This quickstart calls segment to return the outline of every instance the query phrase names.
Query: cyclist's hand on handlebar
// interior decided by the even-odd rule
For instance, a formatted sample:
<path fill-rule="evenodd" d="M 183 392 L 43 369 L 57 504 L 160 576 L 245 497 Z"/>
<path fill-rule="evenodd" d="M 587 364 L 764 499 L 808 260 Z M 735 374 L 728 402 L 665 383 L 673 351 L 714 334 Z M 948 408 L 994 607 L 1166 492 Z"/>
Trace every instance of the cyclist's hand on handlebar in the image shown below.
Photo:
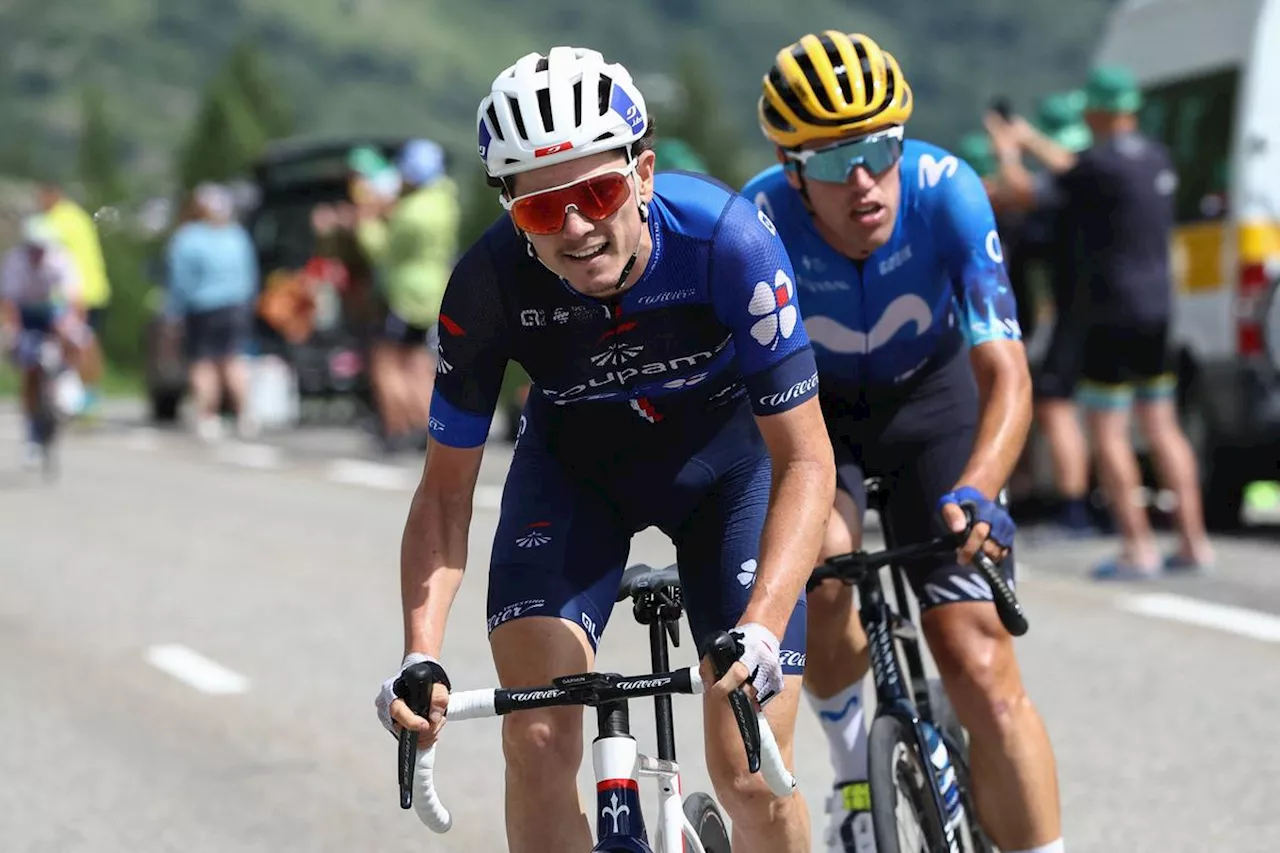
<path fill-rule="evenodd" d="M 776 636 L 760 623 L 748 623 L 737 627 L 730 632 L 742 646 L 742 654 L 725 676 L 715 683 L 713 689 L 717 695 L 725 697 L 736 688 L 740 686 L 746 687 L 758 705 L 762 706 L 783 690 L 783 677 L 780 660 L 780 645 Z"/>
<path fill-rule="evenodd" d="M 965 509 L 969 509 L 972 513 L 974 523 L 967 539 L 957 551 L 958 561 L 961 565 L 968 565 L 980 549 L 997 564 L 1006 556 L 1013 543 L 1016 528 L 1014 522 L 1005 509 L 973 487 L 963 486 L 939 498 L 938 509 L 944 522 L 953 533 L 962 534 L 968 525 Z"/>
<path fill-rule="evenodd" d="M 429 709 L 425 717 L 415 713 L 404 699 L 397 696 L 395 685 L 401 674 L 412 665 L 428 661 L 439 666 L 435 659 L 420 653 L 411 653 L 404 659 L 399 673 L 382 684 L 375 702 L 379 718 L 383 726 L 394 735 L 398 735 L 403 727 L 419 733 L 419 748 L 425 748 L 434 743 L 446 721 L 449 691 L 446 681 L 437 680 L 432 689 Z"/>

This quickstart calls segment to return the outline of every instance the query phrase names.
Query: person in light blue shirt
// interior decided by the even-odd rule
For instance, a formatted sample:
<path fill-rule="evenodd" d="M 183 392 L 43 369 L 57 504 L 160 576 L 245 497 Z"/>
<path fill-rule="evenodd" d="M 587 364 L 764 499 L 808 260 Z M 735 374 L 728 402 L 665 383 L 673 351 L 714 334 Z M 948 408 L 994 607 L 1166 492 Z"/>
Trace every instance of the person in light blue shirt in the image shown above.
<path fill-rule="evenodd" d="M 253 301 L 258 290 L 259 272 L 254 245 L 246 230 L 234 220 L 231 194 L 224 186 L 203 183 L 194 192 L 195 219 L 180 226 L 172 236 L 166 250 L 167 318 L 183 322 L 185 355 L 190 363 L 190 385 L 195 401 L 197 434 L 204 440 L 213 440 L 220 436 L 219 404 L 224 388 L 237 415 L 242 438 L 254 432 L 253 424 L 244 407 L 249 381 L 243 355 L 251 330 Z"/>

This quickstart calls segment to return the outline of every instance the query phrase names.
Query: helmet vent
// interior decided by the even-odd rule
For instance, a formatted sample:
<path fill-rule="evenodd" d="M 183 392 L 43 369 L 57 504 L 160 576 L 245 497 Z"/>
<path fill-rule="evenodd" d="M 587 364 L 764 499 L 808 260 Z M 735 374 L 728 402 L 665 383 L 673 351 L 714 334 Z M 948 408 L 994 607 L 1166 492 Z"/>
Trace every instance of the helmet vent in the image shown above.
<path fill-rule="evenodd" d="M 574 117 L 574 126 L 579 127 L 582 123 L 583 104 L 582 89 L 582 83 L 580 79 L 579 81 L 575 82 L 573 87 Z"/>
<path fill-rule="evenodd" d="M 521 139 L 528 139 L 528 134 L 524 123 L 522 114 L 519 103 L 516 97 L 509 95 L 507 97 L 516 125 L 517 133 Z"/>
<path fill-rule="evenodd" d="M 495 108 L 492 101 L 487 110 L 487 114 L 489 126 L 497 137 L 499 141 L 505 141 L 501 125 L 498 119 Z"/>
<path fill-rule="evenodd" d="M 555 131 L 554 121 L 552 112 L 550 91 L 547 87 L 537 90 L 537 97 L 543 128 L 550 133 Z"/>
<path fill-rule="evenodd" d="M 797 46 L 793 53 L 805 76 L 810 89 L 814 94 L 820 106 L 827 111 L 834 111 L 834 107 L 808 54 L 802 47 Z"/>

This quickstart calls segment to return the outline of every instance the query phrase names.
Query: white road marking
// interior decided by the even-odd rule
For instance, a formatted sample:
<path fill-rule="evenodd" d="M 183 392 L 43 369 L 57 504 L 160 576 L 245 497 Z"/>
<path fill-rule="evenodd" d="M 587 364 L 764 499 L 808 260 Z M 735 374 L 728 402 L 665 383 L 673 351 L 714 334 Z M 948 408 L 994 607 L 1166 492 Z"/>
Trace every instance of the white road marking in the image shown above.
<path fill-rule="evenodd" d="M 1267 642 L 1280 643 L 1280 617 L 1268 613 L 1232 606 L 1211 603 L 1188 597 L 1163 593 L 1126 596 L 1119 600 L 1118 605 L 1121 609 L 1141 615 L 1181 622 L 1188 624 L 1215 629 Z"/>
<path fill-rule="evenodd" d="M 180 644 L 154 645 L 147 650 L 146 659 L 148 663 L 199 691 L 210 695 L 221 695 L 245 693 L 249 688 L 249 681 L 246 677 L 234 672 Z"/>
<path fill-rule="evenodd" d="M 413 489 L 418 480 L 418 474 L 411 470 L 392 465 L 351 459 L 339 459 L 330 464 L 327 474 L 328 479 L 340 483 L 394 491 Z"/>
<path fill-rule="evenodd" d="M 279 448 L 268 445 L 234 443 L 218 448 L 216 458 L 220 462 L 258 469 L 275 469 L 280 467 L 282 463 L 282 454 Z"/>

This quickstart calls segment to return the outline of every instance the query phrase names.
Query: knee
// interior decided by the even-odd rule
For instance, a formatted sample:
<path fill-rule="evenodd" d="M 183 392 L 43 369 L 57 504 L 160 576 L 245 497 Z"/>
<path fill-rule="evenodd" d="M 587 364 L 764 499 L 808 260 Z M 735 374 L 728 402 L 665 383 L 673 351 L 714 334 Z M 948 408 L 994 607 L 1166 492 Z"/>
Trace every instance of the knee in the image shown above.
<path fill-rule="evenodd" d="M 576 774 L 582 758 L 582 712 L 580 708 L 557 708 L 516 712 L 503 719 L 503 749 L 508 771 L 522 777 L 538 777 Z"/>
<path fill-rule="evenodd" d="M 779 799 L 770 791 L 760 773 L 750 774 L 745 766 L 729 766 L 724 762 L 712 762 L 709 768 L 712 782 L 718 800 L 735 827 L 749 833 L 768 832 L 770 827 L 787 822 L 796 804 L 798 794 Z"/>
<path fill-rule="evenodd" d="M 929 634 L 930 647 L 952 704 L 961 723 L 972 733 L 979 735 L 1000 736 L 1012 728 L 1017 714 L 1029 704 L 1016 662 L 1011 637 L 1001 629 L 994 612 L 977 616 L 971 619 L 956 619 Z M 980 605 L 958 605 L 975 611 Z"/>

